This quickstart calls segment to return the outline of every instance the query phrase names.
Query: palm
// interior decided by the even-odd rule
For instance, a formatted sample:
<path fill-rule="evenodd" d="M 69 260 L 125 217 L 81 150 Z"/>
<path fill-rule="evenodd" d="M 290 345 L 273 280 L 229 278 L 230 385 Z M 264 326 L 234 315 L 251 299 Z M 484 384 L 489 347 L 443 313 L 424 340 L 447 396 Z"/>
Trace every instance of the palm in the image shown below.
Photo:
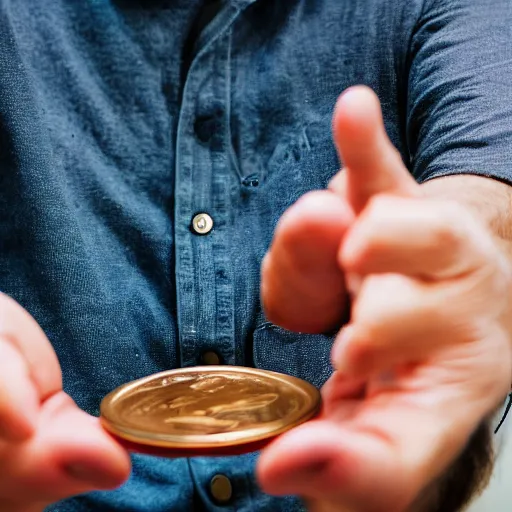
<path fill-rule="evenodd" d="M 442 473 L 463 447 L 476 427 L 474 410 L 481 410 L 496 386 L 496 374 L 501 370 L 508 372 L 503 356 L 510 350 L 505 338 L 497 337 L 443 349 L 425 361 L 396 369 L 392 376 L 374 377 L 364 381 L 354 378 L 347 378 L 337 371 L 323 389 L 324 408 L 321 418 L 289 434 L 273 447 L 269 458 L 263 461 L 262 471 L 272 491 L 272 481 L 277 483 L 278 493 L 299 493 L 310 500 L 310 510 L 330 510 L 328 504 L 332 503 L 332 510 L 348 510 L 360 512 L 402 511 L 424 487 Z M 289 489 L 283 488 L 283 480 L 289 482 Z M 453 432 L 453 425 L 457 425 L 457 431 Z"/>

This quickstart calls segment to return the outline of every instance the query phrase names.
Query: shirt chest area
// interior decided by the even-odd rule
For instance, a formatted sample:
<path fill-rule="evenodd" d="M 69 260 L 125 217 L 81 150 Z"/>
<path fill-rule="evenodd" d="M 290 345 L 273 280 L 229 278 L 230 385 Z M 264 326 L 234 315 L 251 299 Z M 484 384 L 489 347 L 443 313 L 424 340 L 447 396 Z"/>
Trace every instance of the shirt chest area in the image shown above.
<path fill-rule="evenodd" d="M 380 88 L 385 104 L 389 105 L 388 125 L 399 143 L 400 119 L 392 112 L 398 96 L 394 87 L 394 63 L 385 61 L 383 52 L 377 51 L 374 35 L 353 37 L 374 26 L 382 8 L 379 2 L 363 2 L 361 12 L 339 2 L 321 2 L 313 9 L 308 2 L 291 2 L 279 7 L 264 1 L 226 1 L 214 17 L 195 31 L 204 2 L 158 2 L 149 7 L 130 7 L 107 2 L 96 2 L 79 9 L 60 1 L 54 11 L 40 12 L 28 2 L 20 2 L 10 17 L 19 42 L 21 62 L 32 85 L 43 127 L 47 128 L 56 165 L 62 168 L 71 184 L 83 186 L 88 179 L 94 182 L 93 189 L 107 187 L 106 182 L 119 182 L 154 199 L 172 200 L 174 182 L 192 178 L 198 196 L 204 196 L 212 186 L 211 171 L 219 175 L 223 166 L 226 170 L 223 180 L 235 193 L 274 181 L 290 185 L 313 151 L 318 161 L 327 163 L 307 172 L 309 189 L 321 187 L 332 174 L 335 155 L 331 140 L 331 115 L 337 96 L 352 84 L 366 82 Z M 275 187 L 268 186 L 264 195 L 272 196 Z M 192 172 L 177 174 L 181 169 L 192 166 Z"/>
<path fill-rule="evenodd" d="M 29 92 L 31 108 L 37 115 L 23 128 L 29 138 L 40 139 L 49 158 L 35 171 L 29 160 L 13 171 L 26 189 L 25 197 L 35 198 L 44 217 L 33 224 L 42 256 L 56 246 L 55 219 L 48 203 L 59 204 L 60 230 L 74 250 L 36 263 L 49 266 L 38 286 L 61 291 L 63 308 L 78 346 L 86 347 L 95 321 L 105 323 L 104 339 L 126 339 L 122 351 L 145 355 L 151 372 L 168 365 L 194 365 L 213 350 L 222 362 L 255 365 L 302 376 L 320 385 L 328 373 L 330 340 L 326 337 L 303 339 L 266 324 L 259 302 L 259 267 L 281 213 L 304 193 L 324 187 L 340 167 L 331 136 L 331 115 L 337 97 L 345 88 L 362 80 L 380 87 L 388 102 L 388 124 L 398 134 L 400 125 L 392 107 L 397 100 L 395 89 L 386 86 L 395 71 L 374 52 L 367 51 L 367 40 L 352 43 L 357 24 L 333 37 L 325 33 L 325 24 L 333 17 L 341 22 L 347 13 L 330 1 L 311 11 L 303 1 L 276 7 L 267 2 L 229 2 L 192 42 L 188 37 L 198 11 L 179 1 L 167 12 L 140 12 L 133 18 L 109 4 L 95 10 L 90 3 L 83 12 L 41 13 L 28 2 L 20 2 L 11 21 L 19 48 L 17 57 Z M 74 308 L 89 312 L 94 321 L 77 326 Z M 357 74 L 359 58 L 374 62 L 363 77 Z M 38 314 L 55 331 L 42 307 Z M 62 285 L 64 272 L 71 273 L 66 290 Z M 146 347 L 157 347 L 157 357 L 151 358 Z M 15 104 L 6 116 L 18 115 Z M 312 362 L 317 362 L 326 371 L 321 374 Z M 43 194 L 35 177 L 44 182 Z"/>

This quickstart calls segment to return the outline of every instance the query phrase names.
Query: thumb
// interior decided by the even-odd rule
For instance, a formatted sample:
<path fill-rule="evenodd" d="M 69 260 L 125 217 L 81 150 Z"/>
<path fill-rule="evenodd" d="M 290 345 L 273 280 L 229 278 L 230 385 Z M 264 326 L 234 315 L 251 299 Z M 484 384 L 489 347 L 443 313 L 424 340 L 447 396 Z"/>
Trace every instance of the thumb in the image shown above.
<path fill-rule="evenodd" d="M 40 421 L 39 441 L 46 447 L 46 460 L 54 462 L 56 468 L 62 471 L 61 476 L 70 484 L 85 485 L 86 488 L 107 489 L 118 487 L 128 478 L 130 471 L 130 461 L 128 453 L 112 439 L 102 427 L 99 420 L 81 411 L 67 395 L 62 394 L 53 398 L 46 406 Z"/>
<path fill-rule="evenodd" d="M 333 421 L 321 420 L 308 423 L 284 435 L 262 453 L 257 467 L 259 482 L 265 492 L 272 495 L 298 495 L 310 502 L 322 501 L 336 503 L 336 510 L 353 510 L 368 512 L 403 511 L 413 499 L 412 493 L 406 486 L 403 472 L 381 441 L 365 432 L 360 432 L 337 425 Z M 395 485 L 389 480 L 398 478 L 401 485 Z"/>
<path fill-rule="evenodd" d="M 19 447 L 13 460 L 9 461 L 8 475 L 12 478 L 0 484 L 0 491 L 4 494 L 18 497 L 29 502 L 54 502 L 75 495 L 96 490 L 107 490 L 116 488 L 123 484 L 130 475 L 130 455 L 110 437 L 101 426 L 99 420 L 80 410 L 68 395 L 61 392 L 48 399 L 41 407 L 36 435 Z M 7 483 L 9 488 L 2 488 Z"/>
<path fill-rule="evenodd" d="M 357 214 L 375 194 L 385 193 L 411 197 L 419 194 L 419 186 L 412 177 L 403 162 L 400 155 L 387 136 L 379 100 L 375 93 L 366 86 L 357 86 L 349 89 L 340 96 L 336 106 L 333 121 L 334 140 L 346 172 L 346 189 L 347 199 Z"/>
<path fill-rule="evenodd" d="M 441 429 L 438 423 L 422 411 L 393 410 L 389 411 L 384 407 L 376 413 L 378 422 L 357 421 L 352 424 L 347 419 L 341 424 L 328 418 L 310 422 L 295 429 L 279 438 L 262 453 L 257 468 L 259 482 L 265 492 L 276 495 L 299 495 L 307 500 L 328 502 L 336 504 L 336 510 L 355 510 L 363 512 L 405 511 L 428 484 L 436 479 L 456 456 L 459 447 L 447 433 L 451 426 L 445 424 Z M 357 417 L 362 411 L 356 411 Z"/>

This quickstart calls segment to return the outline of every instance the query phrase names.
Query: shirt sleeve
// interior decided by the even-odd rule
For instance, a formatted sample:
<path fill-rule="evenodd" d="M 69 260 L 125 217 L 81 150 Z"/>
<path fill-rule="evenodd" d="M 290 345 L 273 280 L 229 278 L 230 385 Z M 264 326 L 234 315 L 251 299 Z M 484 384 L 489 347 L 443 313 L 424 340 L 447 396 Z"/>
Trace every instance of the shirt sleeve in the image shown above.
<path fill-rule="evenodd" d="M 424 7 L 411 39 L 408 82 L 407 118 L 406 123 L 411 170 L 417 181 L 422 182 L 436 177 L 457 174 L 473 174 L 490 177 L 512 184 L 512 2 L 508 0 L 426 0 Z"/>

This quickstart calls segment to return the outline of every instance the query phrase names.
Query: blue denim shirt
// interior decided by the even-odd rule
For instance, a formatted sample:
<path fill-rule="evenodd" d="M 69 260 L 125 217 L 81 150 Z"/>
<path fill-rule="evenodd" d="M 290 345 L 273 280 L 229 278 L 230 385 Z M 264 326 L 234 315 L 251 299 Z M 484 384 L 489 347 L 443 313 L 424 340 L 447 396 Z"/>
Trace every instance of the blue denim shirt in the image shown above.
<path fill-rule="evenodd" d="M 194 40 L 189 35 L 203 3 L 199 0 L 51 0 L 0 0 L 0 289 L 16 299 L 36 318 L 53 344 L 62 365 L 65 389 L 85 411 L 96 415 L 102 397 L 120 384 L 166 369 L 196 365 L 205 351 L 215 350 L 225 364 L 247 365 L 293 374 L 321 386 L 330 374 L 329 353 L 332 341 L 328 335 L 294 335 L 266 322 L 259 300 L 259 266 L 281 213 L 306 191 L 324 187 L 340 166 L 331 138 L 331 117 L 336 97 L 350 85 L 363 83 L 372 87 L 381 98 L 387 131 L 417 181 L 449 174 L 470 172 L 508 181 L 512 178 L 511 10 L 508 0 L 230 0 Z M 210 459 L 172 460 L 133 455 L 133 475 L 121 489 L 74 498 L 47 509 L 60 512 L 279 511 L 302 511 L 299 500 L 262 495 L 253 476 L 257 453 L 244 456 Z M 228 505 L 216 505 L 209 493 L 210 479 L 220 473 L 232 479 L 233 499 Z M 191 220 L 198 211 L 211 215 L 215 229 L 204 237 L 190 230 Z"/>

